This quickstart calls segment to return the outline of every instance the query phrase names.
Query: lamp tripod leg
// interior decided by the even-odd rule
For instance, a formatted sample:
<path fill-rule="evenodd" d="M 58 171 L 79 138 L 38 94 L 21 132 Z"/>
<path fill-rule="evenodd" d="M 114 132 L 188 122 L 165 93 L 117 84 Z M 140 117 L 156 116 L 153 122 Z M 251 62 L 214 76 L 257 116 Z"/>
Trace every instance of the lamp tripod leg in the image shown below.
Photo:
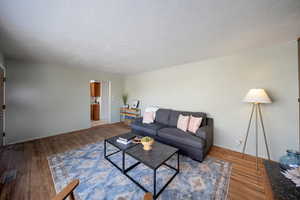
<path fill-rule="evenodd" d="M 258 104 L 255 104 L 255 127 L 256 143 L 256 170 L 258 170 L 258 121 L 257 123 L 258 119 Z"/>
<path fill-rule="evenodd" d="M 267 152 L 268 158 L 270 161 L 270 155 L 268 146 L 267 141 L 267 139 L 264 126 L 262 115 L 261 108 L 259 104 L 258 105 L 259 115 L 262 128 L 264 137 L 265 144 Z"/>
<path fill-rule="evenodd" d="M 253 104 L 252 109 L 250 116 L 250 119 L 248 124 L 246 136 L 245 141 L 243 147 L 243 157 L 244 159 L 245 151 L 246 146 L 249 133 L 250 128 L 253 115 L 255 104 Z"/>

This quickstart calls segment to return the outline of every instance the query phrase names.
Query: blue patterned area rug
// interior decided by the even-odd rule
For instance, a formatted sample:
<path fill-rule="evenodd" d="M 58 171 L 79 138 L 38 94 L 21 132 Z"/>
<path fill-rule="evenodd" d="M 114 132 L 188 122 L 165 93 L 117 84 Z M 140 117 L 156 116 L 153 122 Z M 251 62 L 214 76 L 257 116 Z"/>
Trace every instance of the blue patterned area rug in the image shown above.
<path fill-rule="evenodd" d="M 54 182 L 56 191 L 61 191 L 72 179 L 80 179 L 80 185 L 76 188 L 75 193 L 76 199 L 85 200 L 142 200 L 145 192 L 137 186 L 110 163 L 104 159 L 104 148 L 103 142 L 93 144 L 87 145 L 79 149 L 75 149 L 70 151 L 54 155 L 48 157 L 48 161 Z M 231 168 L 231 164 L 208 156 L 202 163 L 193 160 L 185 156 L 180 156 L 180 172 L 160 195 L 157 199 L 164 200 L 177 200 L 181 199 L 188 200 L 199 200 L 214 199 L 221 200 L 227 198 L 228 187 L 230 178 Z M 143 185 L 150 191 L 152 191 L 153 181 L 153 171 L 145 166 L 140 164 L 129 172 L 130 176 Z M 173 175 L 174 171 L 166 167 L 162 166 L 157 170 L 157 191 L 159 191 L 163 184 L 167 182 L 169 178 Z M 112 160 L 116 161 L 120 167 L 121 165 L 121 152 L 112 156 Z M 136 162 L 138 162 L 126 154 L 126 166 L 130 166 Z M 176 155 L 167 162 L 172 166 L 176 166 Z M 108 145 L 108 153 L 112 152 L 116 150 L 110 145 Z"/>

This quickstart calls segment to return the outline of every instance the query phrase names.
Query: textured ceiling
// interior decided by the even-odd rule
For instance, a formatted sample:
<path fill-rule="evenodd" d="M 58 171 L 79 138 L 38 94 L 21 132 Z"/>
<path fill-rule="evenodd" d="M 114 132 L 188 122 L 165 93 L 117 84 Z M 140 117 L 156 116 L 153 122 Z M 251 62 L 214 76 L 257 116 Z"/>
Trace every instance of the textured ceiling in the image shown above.
<path fill-rule="evenodd" d="M 210 57 L 229 55 L 244 49 L 260 47 L 297 39 L 300 35 L 300 0 L 164 0 L 154 0 L 148 1 L 134 0 L 10 0 L 0 0 L 0 49 L 6 57 L 62 65 L 81 67 L 89 67 L 111 72 L 129 74 L 135 73 L 197 61 Z"/>

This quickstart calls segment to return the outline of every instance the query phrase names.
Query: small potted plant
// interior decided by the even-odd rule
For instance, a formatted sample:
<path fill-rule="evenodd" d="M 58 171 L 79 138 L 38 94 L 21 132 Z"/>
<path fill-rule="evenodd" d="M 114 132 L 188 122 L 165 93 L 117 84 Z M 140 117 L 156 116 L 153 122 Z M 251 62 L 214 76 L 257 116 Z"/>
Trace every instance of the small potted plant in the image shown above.
<path fill-rule="evenodd" d="M 143 137 L 141 140 L 142 145 L 143 143 L 143 149 L 147 151 L 152 149 L 152 144 L 154 143 L 154 139 L 150 137 L 146 136 L 147 137 Z"/>
<path fill-rule="evenodd" d="M 128 94 L 123 94 L 122 97 L 123 102 L 123 106 L 124 108 L 128 108 L 127 99 L 128 101 Z"/>

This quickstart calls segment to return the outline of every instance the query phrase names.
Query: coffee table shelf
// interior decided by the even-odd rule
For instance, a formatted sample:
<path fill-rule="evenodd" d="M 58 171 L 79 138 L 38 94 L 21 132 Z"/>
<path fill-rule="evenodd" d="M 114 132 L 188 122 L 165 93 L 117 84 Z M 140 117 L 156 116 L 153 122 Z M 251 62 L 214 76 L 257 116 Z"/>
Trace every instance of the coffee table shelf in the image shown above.
<path fill-rule="evenodd" d="M 138 145 L 134 143 L 127 144 L 127 145 L 119 143 L 116 141 L 119 137 L 120 136 L 115 136 L 104 140 L 104 156 L 106 160 L 107 160 L 118 169 L 124 173 L 126 169 L 125 168 L 125 150 L 132 147 Z M 120 152 L 122 153 L 122 166 L 121 168 L 110 159 L 110 156 L 114 155 Z M 107 144 L 109 144 L 113 146 L 119 150 L 114 151 L 114 152 L 107 155 Z M 129 167 L 128 169 L 130 169 L 136 166 L 139 163 L 135 163 L 134 165 Z M 131 135 L 136 136 L 136 135 L 130 132 L 125 134 L 127 135 Z"/>

